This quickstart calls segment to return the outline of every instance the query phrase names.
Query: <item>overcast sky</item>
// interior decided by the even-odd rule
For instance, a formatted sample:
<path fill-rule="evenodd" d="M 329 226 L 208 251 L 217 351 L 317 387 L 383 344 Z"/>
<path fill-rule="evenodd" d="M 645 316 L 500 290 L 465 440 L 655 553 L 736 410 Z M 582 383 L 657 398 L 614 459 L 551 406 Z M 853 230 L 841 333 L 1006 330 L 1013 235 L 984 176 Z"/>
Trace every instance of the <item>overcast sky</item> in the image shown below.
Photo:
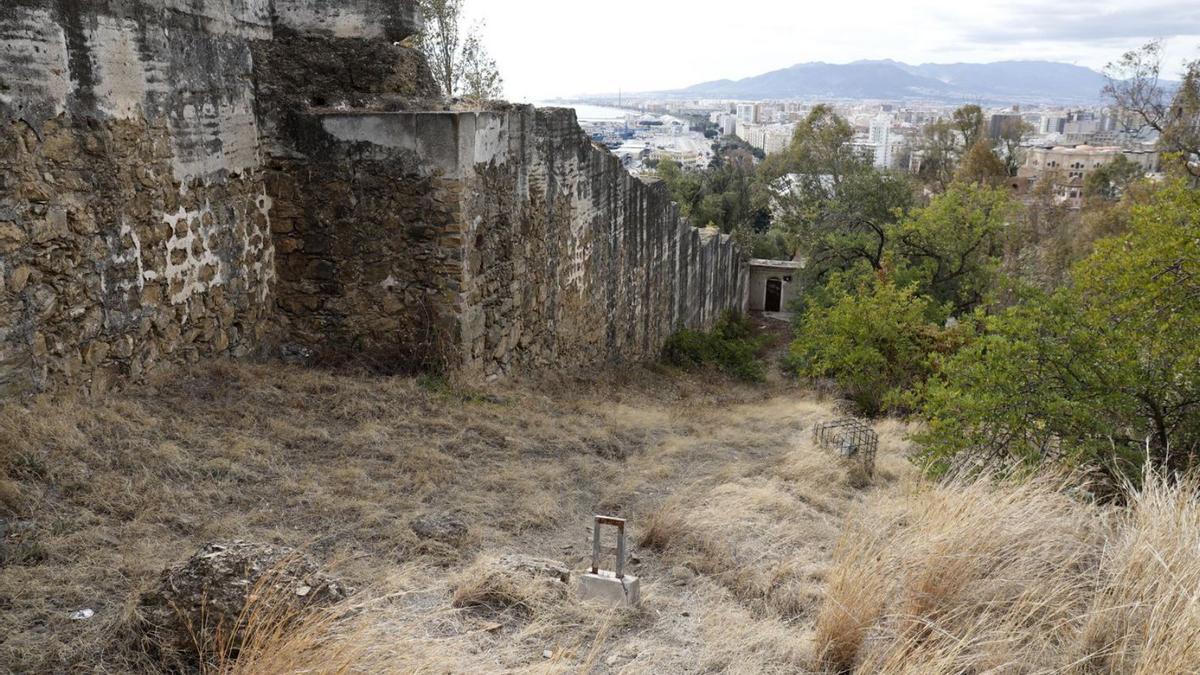
<path fill-rule="evenodd" d="M 1050 59 L 1100 69 L 1123 52 L 1156 37 L 1167 39 L 1169 65 L 1200 57 L 1200 0 L 1091 0 L 1087 2 L 1007 0 L 466 0 L 468 16 L 487 20 L 486 40 L 505 77 L 507 97 L 519 101 L 618 91 L 631 92 L 679 88 L 709 80 L 746 77 L 808 61 L 843 62 L 889 58 L 907 62 L 981 62 L 1011 59 Z"/>

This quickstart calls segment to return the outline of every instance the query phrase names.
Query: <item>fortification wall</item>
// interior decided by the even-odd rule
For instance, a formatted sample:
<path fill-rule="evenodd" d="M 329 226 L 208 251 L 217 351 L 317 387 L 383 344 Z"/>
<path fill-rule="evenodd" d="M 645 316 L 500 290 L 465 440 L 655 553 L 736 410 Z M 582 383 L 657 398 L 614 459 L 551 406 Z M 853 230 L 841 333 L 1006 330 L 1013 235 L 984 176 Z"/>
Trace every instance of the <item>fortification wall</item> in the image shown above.
<path fill-rule="evenodd" d="M 261 339 L 272 302 L 274 264 L 269 225 L 272 201 L 264 188 L 252 77 L 251 42 L 271 37 L 270 11 L 266 0 L 160 0 L 150 1 L 8 0 L 0 9 L 0 390 L 39 388 L 53 382 L 101 391 L 114 381 L 150 370 L 163 363 L 193 361 L 212 354 L 250 352 Z"/>
<path fill-rule="evenodd" d="M 430 91 L 428 70 L 412 51 L 392 44 L 414 33 L 418 17 L 414 0 L 10 0 L 0 7 L 0 394 L 64 384 L 96 392 L 159 367 L 222 354 L 245 355 L 272 341 L 276 266 L 271 227 L 275 201 L 267 186 L 274 158 L 293 154 L 278 132 L 304 136 L 290 125 L 296 111 L 322 105 L 363 105 L 363 96 L 415 96 Z"/>
<path fill-rule="evenodd" d="M 311 173 L 321 178 L 288 227 L 278 227 L 282 303 L 295 336 L 314 348 L 349 349 L 378 363 L 402 365 L 413 354 L 428 354 L 430 341 L 446 345 L 439 355 L 455 366 L 487 376 L 545 368 L 565 368 L 654 357 L 668 335 L 681 327 L 707 328 L 724 310 L 744 307 L 748 271 L 729 237 L 703 233 L 681 219 L 664 188 L 645 185 L 624 171 L 615 157 L 591 143 L 569 110 L 540 110 L 519 106 L 489 112 L 329 113 L 319 115 L 321 155 L 331 164 Z M 320 206 L 325 194 L 344 185 L 358 197 L 351 207 Z M 354 242 L 380 241 L 378 249 Z M 393 188 L 376 190 L 377 178 Z M 320 280 L 306 270 L 323 269 Z"/>
<path fill-rule="evenodd" d="M 283 343 L 288 354 L 367 357 L 380 369 L 397 371 L 443 363 L 488 376 L 525 369 L 558 368 L 652 356 L 666 336 L 679 326 L 706 327 L 723 309 L 741 306 L 746 274 L 730 241 L 700 234 L 681 220 L 665 194 L 628 176 L 609 153 L 592 145 L 569 112 L 510 107 L 484 112 L 453 111 L 439 99 L 426 62 L 402 43 L 417 27 L 416 0 L 7 0 L 0 8 L 0 395 L 62 385 L 97 393 L 158 368 L 221 355 L 245 355 Z"/>
<path fill-rule="evenodd" d="M 664 186 L 648 186 L 624 170 L 615 156 L 594 144 L 579 126 L 572 110 L 521 107 L 504 114 L 480 113 L 462 123 L 464 154 L 462 205 L 464 260 L 461 299 L 463 364 L 488 376 L 518 370 L 582 366 L 605 362 L 633 361 L 656 357 L 667 337 L 681 327 L 708 328 L 724 310 L 742 308 L 748 274 L 730 237 L 698 230 L 682 219 Z"/>

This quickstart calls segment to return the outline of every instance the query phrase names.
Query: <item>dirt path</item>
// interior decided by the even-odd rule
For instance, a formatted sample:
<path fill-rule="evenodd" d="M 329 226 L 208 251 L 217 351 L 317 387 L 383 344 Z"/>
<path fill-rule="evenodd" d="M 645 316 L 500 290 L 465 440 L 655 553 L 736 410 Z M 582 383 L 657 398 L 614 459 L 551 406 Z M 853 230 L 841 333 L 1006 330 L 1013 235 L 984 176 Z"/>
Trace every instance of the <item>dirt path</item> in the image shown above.
<path fill-rule="evenodd" d="M 607 474 L 580 486 L 574 503 L 565 502 L 554 526 L 505 541 L 488 542 L 477 554 L 477 560 L 515 552 L 559 561 L 581 575 L 590 562 L 591 515 L 597 512 L 629 518 L 632 573 L 640 576 L 644 601 L 640 609 L 615 611 L 580 604 L 571 593 L 562 601 L 514 611 L 467 610 L 445 615 L 445 599 L 458 581 L 489 571 L 486 562 L 459 574 L 423 576 L 403 589 L 425 586 L 426 597 L 403 606 L 389 625 L 421 643 L 419 626 L 440 615 L 443 633 L 418 649 L 438 651 L 433 670 L 628 673 L 719 672 L 795 672 L 812 667 L 811 625 L 821 600 L 824 576 L 846 512 L 868 492 L 890 484 L 906 470 L 901 430 L 885 422 L 878 484 L 851 487 L 845 466 L 811 445 L 811 425 L 832 415 L 829 406 L 774 388 L 760 399 L 716 408 L 616 402 L 601 413 L 609 426 L 640 429 L 654 439 Z"/>

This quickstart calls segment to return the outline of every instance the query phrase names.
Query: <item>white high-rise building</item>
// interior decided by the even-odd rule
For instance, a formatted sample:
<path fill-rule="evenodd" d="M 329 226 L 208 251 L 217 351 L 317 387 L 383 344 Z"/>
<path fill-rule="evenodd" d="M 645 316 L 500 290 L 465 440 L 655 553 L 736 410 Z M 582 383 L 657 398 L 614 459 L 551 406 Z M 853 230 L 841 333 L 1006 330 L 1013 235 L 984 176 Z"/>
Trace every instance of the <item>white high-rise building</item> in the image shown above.
<path fill-rule="evenodd" d="M 736 135 L 737 119 L 736 115 L 725 114 L 721 117 L 720 124 L 722 135 L 729 136 Z"/>
<path fill-rule="evenodd" d="M 873 118 L 869 126 L 868 142 L 875 147 L 874 158 L 874 166 L 883 169 L 892 168 L 894 160 L 894 144 L 891 137 L 892 115 L 880 114 Z"/>
<path fill-rule="evenodd" d="M 758 109 L 756 104 L 752 103 L 745 104 L 739 103 L 736 110 L 737 120 L 740 123 L 749 125 L 758 123 Z"/>

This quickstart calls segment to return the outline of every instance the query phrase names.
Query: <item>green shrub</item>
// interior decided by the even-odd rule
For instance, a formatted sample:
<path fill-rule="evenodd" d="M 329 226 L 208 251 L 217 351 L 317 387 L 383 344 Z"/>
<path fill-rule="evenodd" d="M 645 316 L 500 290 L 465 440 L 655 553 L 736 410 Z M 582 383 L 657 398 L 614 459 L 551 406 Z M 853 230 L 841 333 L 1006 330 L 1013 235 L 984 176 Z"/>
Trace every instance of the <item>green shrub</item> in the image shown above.
<path fill-rule="evenodd" d="M 833 379 L 851 400 L 867 415 L 876 415 L 888 410 L 897 411 L 908 407 L 926 380 L 936 369 L 941 355 L 955 351 L 971 336 L 969 328 L 942 329 L 940 323 L 944 316 L 928 297 L 917 295 L 914 286 L 901 287 L 890 277 L 881 275 L 859 283 L 858 288 L 846 288 L 835 278 L 826 288 L 832 293 L 824 303 L 811 305 L 799 321 L 796 339 L 790 347 L 789 364 L 801 376 Z"/>
<path fill-rule="evenodd" d="M 1173 184 L 1160 190 L 1151 204 L 1135 207 L 1130 234 L 1098 243 L 1095 253 L 1074 268 L 1070 284 L 1051 295 L 1032 298 L 989 321 L 986 335 L 953 358 L 929 387 L 925 410 L 928 426 L 921 439 L 929 469 L 936 473 L 965 468 L 1000 471 L 1052 462 L 1095 475 L 1097 470 L 1110 477 L 1112 486 L 1140 479 L 1148 462 L 1154 469 L 1183 473 L 1200 463 L 1200 277 L 1200 192 Z"/>
<path fill-rule="evenodd" d="M 668 339 L 663 348 L 663 360 L 670 365 L 690 370 L 713 367 L 739 379 L 754 382 L 762 381 L 766 374 L 759 354 L 762 347 L 761 341 L 753 335 L 753 329 L 749 321 L 740 315 L 731 312 L 724 315 L 709 333 L 687 329 L 681 330 Z"/>

